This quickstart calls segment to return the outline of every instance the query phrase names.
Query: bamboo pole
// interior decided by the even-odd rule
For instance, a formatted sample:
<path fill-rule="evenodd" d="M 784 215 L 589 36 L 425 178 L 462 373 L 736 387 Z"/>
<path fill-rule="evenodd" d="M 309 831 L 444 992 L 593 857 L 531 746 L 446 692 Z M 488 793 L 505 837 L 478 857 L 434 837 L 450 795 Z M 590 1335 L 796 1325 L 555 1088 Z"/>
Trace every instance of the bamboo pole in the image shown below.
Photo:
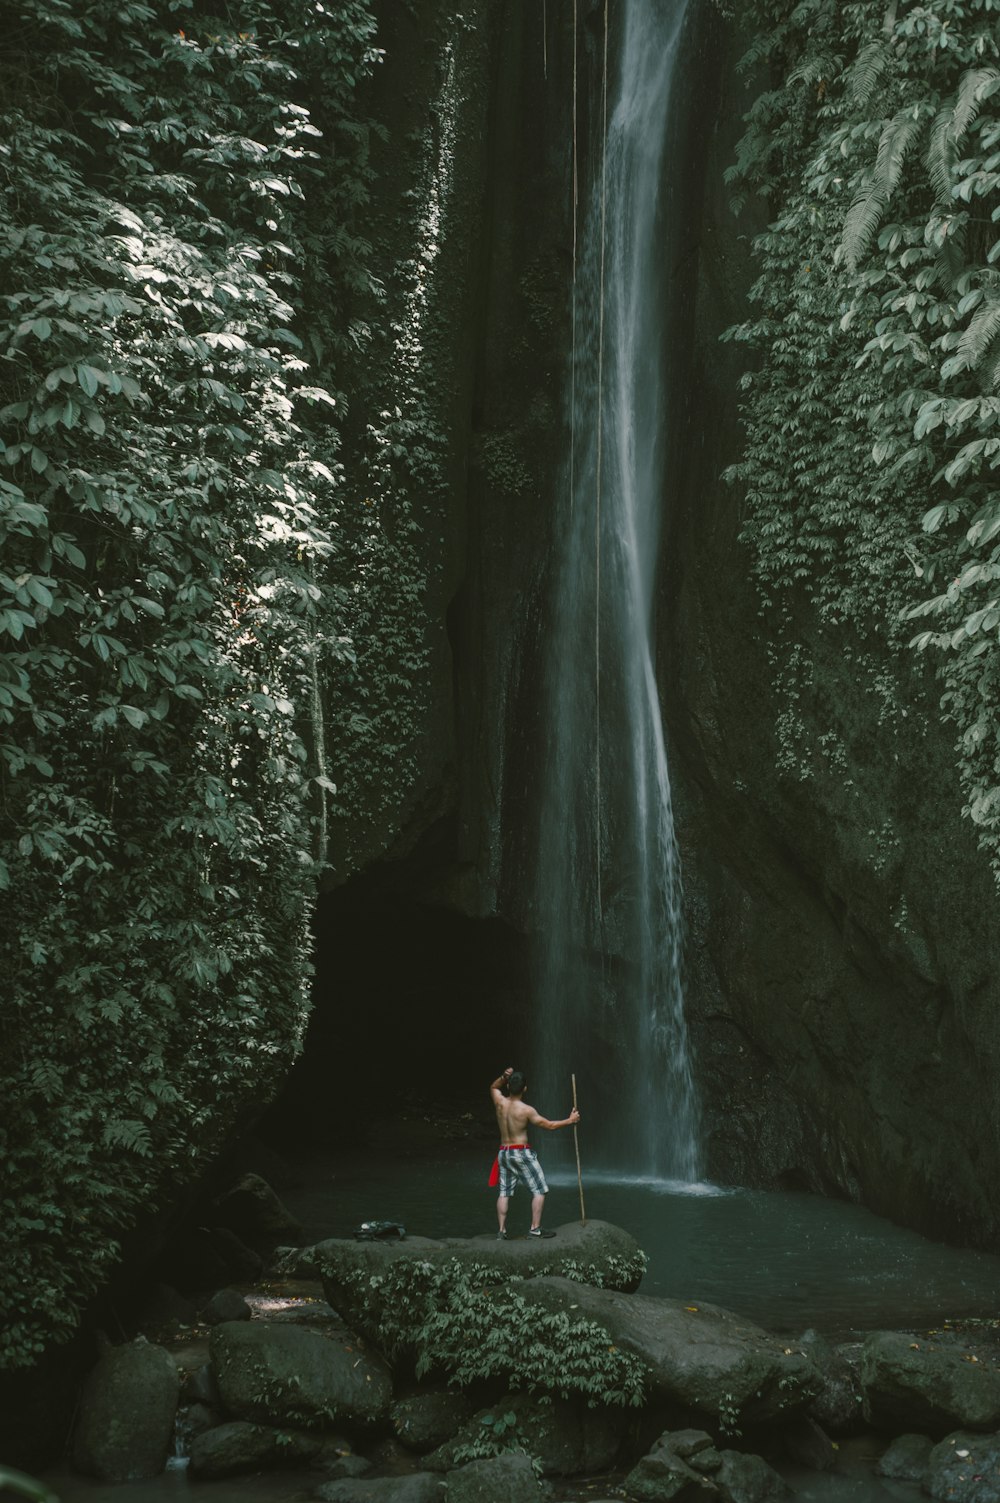
<path fill-rule="evenodd" d="M 579 1191 L 581 1211 L 581 1223 L 586 1226 L 586 1219 L 582 1181 L 579 1147 L 578 1142 L 577 1126 L 574 1122 L 573 1128 Z M 575 1072 L 571 1075 L 572 1084 L 573 1108 L 577 1111 L 577 1097 Z"/>

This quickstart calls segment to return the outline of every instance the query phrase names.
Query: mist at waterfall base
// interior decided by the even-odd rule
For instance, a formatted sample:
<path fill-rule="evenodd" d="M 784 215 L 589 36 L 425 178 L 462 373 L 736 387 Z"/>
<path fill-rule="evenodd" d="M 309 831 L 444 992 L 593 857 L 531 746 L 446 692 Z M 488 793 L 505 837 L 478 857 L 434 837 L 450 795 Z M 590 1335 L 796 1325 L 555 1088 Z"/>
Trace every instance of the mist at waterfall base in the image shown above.
<path fill-rule="evenodd" d="M 670 194 L 664 171 L 686 0 L 627 0 L 609 71 L 601 70 L 601 99 L 587 151 L 591 185 L 573 297 L 574 338 L 566 401 L 569 450 L 554 531 L 541 772 L 533 918 L 539 936 L 538 999 L 531 1061 L 532 1103 L 549 1118 L 567 1113 L 573 1073 L 599 1127 L 599 1161 L 659 1178 L 693 1181 L 698 1175 L 696 1109 L 683 1008 L 681 886 L 653 649 L 654 608 L 661 511 L 669 501 L 669 386 L 664 369 L 669 297 Z"/>

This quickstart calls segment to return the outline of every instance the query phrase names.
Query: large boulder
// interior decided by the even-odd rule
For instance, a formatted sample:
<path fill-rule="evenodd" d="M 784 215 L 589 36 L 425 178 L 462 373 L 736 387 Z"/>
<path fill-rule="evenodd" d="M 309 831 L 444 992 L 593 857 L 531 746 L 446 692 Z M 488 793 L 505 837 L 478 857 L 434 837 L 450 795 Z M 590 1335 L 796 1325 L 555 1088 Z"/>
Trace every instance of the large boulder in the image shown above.
<path fill-rule="evenodd" d="M 178 1405 L 180 1384 L 177 1367 L 167 1351 L 141 1338 L 132 1343 L 107 1350 L 89 1374 L 82 1393 L 73 1442 L 73 1461 L 78 1470 L 108 1483 L 157 1477 L 165 1468 Z"/>
<path fill-rule="evenodd" d="M 459 1464 L 455 1459 L 490 1432 L 497 1419 L 505 1421 L 505 1430 L 516 1444 L 537 1461 L 543 1474 L 564 1476 L 599 1472 L 610 1467 L 616 1458 L 627 1419 L 624 1411 L 603 1406 L 589 1407 L 585 1401 L 545 1397 L 516 1393 L 509 1394 L 494 1405 L 475 1414 L 454 1437 L 424 1458 L 424 1465 L 439 1470 L 450 1470 Z"/>
<path fill-rule="evenodd" d="M 525 1455 L 507 1454 L 490 1459 L 471 1462 L 449 1474 L 445 1494 L 445 1503 L 540 1503 L 542 1494 L 529 1458 Z"/>
<path fill-rule="evenodd" d="M 238 1419 L 218 1425 L 196 1434 L 192 1441 L 190 1464 L 192 1474 L 205 1479 L 214 1479 L 272 1467 L 310 1465 L 323 1466 L 328 1476 L 333 1474 L 331 1469 L 347 1462 L 346 1476 L 369 1470 L 369 1463 L 351 1455 L 348 1444 L 343 1438 L 328 1434 L 262 1425 Z"/>
<path fill-rule="evenodd" d="M 205 1362 L 188 1376 L 185 1386 L 185 1397 L 190 1401 L 200 1403 L 212 1409 L 217 1409 L 221 1402 L 214 1373 L 209 1362 Z"/>
<path fill-rule="evenodd" d="M 933 1442 L 929 1437 L 917 1434 L 903 1434 L 892 1441 L 880 1458 L 875 1469 L 877 1474 L 894 1480 L 921 1483 L 926 1473 L 931 1453 L 934 1447 Z"/>
<path fill-rule="evenodd" d="M 327 1480 L 348 1479 L 354 1479 L 364 1476 L 373 1469 L 373 1463 L 366 1458 L 355 1454 L 349 1454 L 338 1457 L 328 1464 L 324 1464 L 324 1472 Z"/>
<path fill-rule="evenodd" d="M 942 1503 L 997 1503 L 1000 1498 L 1000 1434 L 985 1435 L 960 1431 L 945 1437 L 930 1453 L 923 1483 L 923 1490 Z"/>
<path fill-rule="evenodd" d="M 729 1450 L 722 1453 L 722 1462 L 713 1479 L 727 1503 L 768 1503 L 786 1497 L 792 1489 L 767 1461 L 757 1455 Z"/>
<path fill-rule="evenodd" d="M 560 1278 L 527 1280 L 518 1290 L 527 1304 L 574 1319 L 591 1319 L 607 1331 L 610 1344 L 639 1358 L 647 1368 L 652 1394 L 731 1425 L 767 1422 L 804 1408 L 817 1392 L 821 1382 L 813 1364 L 801 1350 L 787 1345 L 741 1317 L 711 1305 L 688 1306 L 678 1301 L 597 1289 Z"/>
<path fill-rule="evenodd" d="M 795 1415 L 782 1432 L 783 1447 L 790 1459 L 799 1465 L 815 1471 L 831 1471 L 838 1467 L 840 1460 L 839 1448 L 810 1414 Z"/>
<path fill-rule="evenodd" d="M 274 1464 L 278 1460 L 277 1433 L 272 1427 L 259 1425 L 246 1421 L 232 1421 L 211 1428 L 194 1437 L 191 1447 L 190 1460 L 191 1473 L 199 1478 L 212 1479 L 258 1470 Z"/>
<path fill-rule="evenodd" d="M 919 1431 L 940 1437 L 952 1429 L 991 1430 L 1000 1426 L 1000 1374 L 977 1360 L 974 1353 L 957 1344 L 940 1344 L 896 1332 L 876 1332 L 865 1341 L 861 1354 L 860 1373 L 866 1418 L 876 1426 L 892 1430 Z"/>
<path fill-rule="evenodd" d="M 703 1503 L 711 1496 L 723 1503 L 766 1503 L 783 1497 L 791 1490 L 778 1473 L 760 1456 L 729 1450 L 717 1453 L 710 1437 L 702 1431 L 665 1432 L 627 1476 L 623 1485 L 628 1496 L 642 1503 Z"/>
<path fill-rule="evenodd" d="M 252 1316 L 252 1309 L 243 1296 L 237 1290 L 227 1287 L 215 1292 L 202 1308 L 202 1318 L 207 1324 L 214 1325 L 229 1321 L 250 1320 Z"/>
<path fill-rule="evenodd" d="M 444 1493 L 444 1484 L 438 1476 L 430 1473 L 420 1472 L 407 1475 L 372 1478 L 365 1477 L 327 1481 L 316 1488 L 313 1495 L 324 1503 L 439 1503 Z"/>
<path fill-rule="evenodd" d="M 641 1458 L 626 1477 L 623 1484 L 625 1492 L 642 1503 L 700 1503 L 712 1485 L 704 1474 L 694 1469 L 680 1456 L 667 1446 L 657 1446 L 647 1455 Z"/>
<path fill-rule="evenodd" d="M 330 1337 L 290 1324 L 253 1321 L 225 1323 L 214 1328 L 210 1341 L 210 1357 L 222 1403 L 229 1415 L 263 1424 L 294 1425 L 319 1430 L 341 1424 L 371 1427 L 387 1415 L 392 1397 L 392 1381 L 388 1366 L 356 1337 Z"/>
<path fill-rule="evenodd" d="M 808 1330 L 793 1343 L 810 1357 L 820 1376 L 821 1388 L 808 1407 L 810 1415 L 828 1435 L 846 1435 L 857 1431 L 863 1425 L 862 1398 L 858 1369 L 861 1343 L 845 1343 L 835 1347 L 816 1330 Z"/>
<path fill-rule="evenodd" d="M 249 1171 L 216 1201 L 215 1211 L 218 1224 L 229 1229 L 256 1250 L 270 1253 L 278 1243 L 293 1243 L 302 1239 L 302 1225 L 288 1210 L 271 1186 L 259 1175 Z"/>
<path fill-rule="evenodd" d="M 437 1268 L 455 1261 L 463 1268 L 484 1267 L 495 1273 L 497 1282 L 540 1275 L 563 1275 L 601 1287 L 625 1291 L 637 1289 L 645 1264 L 645 1256 L 630 1233 L 603 1221 L 561 1225 L 552 1239 L 514 1238 L 500 1242 L 493 1236 L 436 1240 L 417 1237 L 367 1241 L 328 1239 L 305 1251 L 305 1263 L 321 1276 L 328 1301 L 349 1321 L 360 1319 L 359 1285 L 368 1291 L 368 1279 L 399 1262 L 428 1263 Z"/>
<path fill-rule="evenodd" d="M 433 1450 L 451 1439 L 471 1416 L 471 1403 L 465 1394 L 442 1388 L 433 1388 L 398 1400 L 392 1407 L 391 1418 L 394 1431 L 398 1439 L 409 1449 L 420 1453 Z"/>

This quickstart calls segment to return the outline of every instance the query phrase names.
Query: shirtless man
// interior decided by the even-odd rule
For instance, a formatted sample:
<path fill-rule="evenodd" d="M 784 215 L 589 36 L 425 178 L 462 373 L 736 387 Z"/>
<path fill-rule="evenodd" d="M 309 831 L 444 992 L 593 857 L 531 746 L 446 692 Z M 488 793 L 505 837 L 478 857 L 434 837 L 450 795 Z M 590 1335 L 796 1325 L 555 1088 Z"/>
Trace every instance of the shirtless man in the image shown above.
<path fill-rule="evenodd" d="M 495 1108 L 500 1137 L 500 1149 L 498 1155 L 500 1192 L 497 1200 L 498 1240 L 507 1240 L 506 1223 L 509 1201 L 520 1178 L 532 1193 L 530 1237 L 552 1237 L 556 1233 L 542 1230 L 540 1224 L 544 1202 L 548 1187 L 539 1163 L 527 1140 L 528 1125 L 553 1130 L 575 1124 L 579 1119 L 579 1112 L 574 1108 L 565 1120 L 551 1121 L 543 1117 L 522 1099 L 526 1084 L 524 1074 L 509 1067 L 489 1086 Z M 501 1089 L 506 1082 L 508 1095 L 504 1095 Z"/>

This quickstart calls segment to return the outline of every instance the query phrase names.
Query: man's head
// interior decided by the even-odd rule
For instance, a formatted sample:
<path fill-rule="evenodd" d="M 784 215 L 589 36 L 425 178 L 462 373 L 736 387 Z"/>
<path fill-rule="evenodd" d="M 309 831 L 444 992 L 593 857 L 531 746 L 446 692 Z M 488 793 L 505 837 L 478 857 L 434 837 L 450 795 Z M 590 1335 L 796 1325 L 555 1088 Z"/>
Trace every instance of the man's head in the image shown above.
<path fill-rule="evenodd" d="M 521 1096 L 526 1088 L 526 1078 L 522 1072 L 516 1070 L 508 1077 L 507 1084 L 508 1096 Z"/>

